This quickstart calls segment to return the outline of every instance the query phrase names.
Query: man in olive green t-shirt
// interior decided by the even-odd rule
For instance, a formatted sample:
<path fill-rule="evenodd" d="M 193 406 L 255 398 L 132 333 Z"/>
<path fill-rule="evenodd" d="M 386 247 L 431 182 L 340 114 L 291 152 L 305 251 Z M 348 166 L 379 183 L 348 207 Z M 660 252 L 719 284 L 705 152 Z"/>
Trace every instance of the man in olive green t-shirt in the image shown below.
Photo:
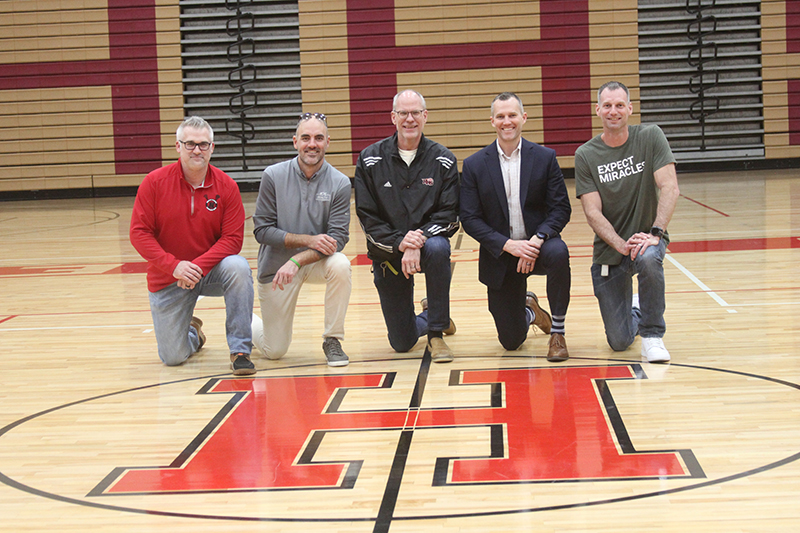
<path fill-rule="evenodd" d="M 603 122 L 603 132 L 577 149 L 575 156 L 576 195 L 580 199 L 588 222 L 595 233 L 593 260 L 591 270 L 595 294 L 598 300 L 609 345 L 615 350 L 625 350 L 632 344 L 637 334 L 642 336 L 642 356 L 649 362 L 667 362 L 671 359 L 662 339 L 666 328 L 664 320 L 665 292 L 663 261 L 669 239 L 666 229 L 674 211 L 679 194 L 674 157 L 664 134 L 657 125 L 627 125 L 632 111 L 629 91 L 622 83 L 611 81 L 599 87 L 596 113 Z M 633 295 L 632 277 L 638 275 L 639 294 Z"/>

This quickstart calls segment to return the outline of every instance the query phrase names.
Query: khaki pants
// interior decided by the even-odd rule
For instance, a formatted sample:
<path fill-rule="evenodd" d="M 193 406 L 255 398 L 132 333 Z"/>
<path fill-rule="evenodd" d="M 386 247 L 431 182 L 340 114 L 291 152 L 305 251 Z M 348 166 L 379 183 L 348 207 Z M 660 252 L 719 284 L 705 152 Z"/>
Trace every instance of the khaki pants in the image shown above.
<path fill-rule="evenodd" d="M 254 316 L 253 325 L 253 343 L 268 359 L 280 359 L 288 350 L 291 343 L 295 310 L 300 289 L 304 283 L 326 283 L 325 302 L 325 320 L 323 337 L 334 337 L 340 340 L 344 340 L 344 323 L 352 287 L 350 262 L 344 254 L 337 252 L 314 263 L 301 267 L 291 283 L 285 285 L 283 290 L 277 288 L 273 291 L 271 283 L 258 283 L 258 289 L 263 325 Z"/>

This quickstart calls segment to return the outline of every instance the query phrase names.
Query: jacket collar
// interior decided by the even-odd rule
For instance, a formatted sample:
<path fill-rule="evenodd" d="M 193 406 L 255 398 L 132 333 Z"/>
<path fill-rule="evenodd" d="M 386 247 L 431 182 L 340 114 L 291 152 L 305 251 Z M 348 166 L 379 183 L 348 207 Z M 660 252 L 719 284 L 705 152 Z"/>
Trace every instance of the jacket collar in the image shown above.
<path fill-rule="evenodd" d="M 390 140 L 391 152 L 393 156 L 400 157 L 399 152 L 398 137 L 398 133 L 396 132 L 389 138 Z M 417 149 L 417 157 L 424 153 L 427 146 L 427 139 L 424 134 L 421 134 L 420 142 Z"/>

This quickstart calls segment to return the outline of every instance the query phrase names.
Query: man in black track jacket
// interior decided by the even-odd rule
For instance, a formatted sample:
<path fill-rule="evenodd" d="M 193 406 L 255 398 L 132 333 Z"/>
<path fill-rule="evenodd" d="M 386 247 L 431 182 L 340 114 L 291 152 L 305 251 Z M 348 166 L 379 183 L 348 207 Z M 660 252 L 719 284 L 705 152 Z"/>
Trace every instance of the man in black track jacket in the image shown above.
<path fill-rule="evenodd" d="M 450 238 L 459 228 L 458 213 L 459 184 L 456 158 L 447 148 L 426 138 L 423 133 L 428 114 L 423 96 L 416 91 L 408 90 L 396 94 L 393 103 L 392 120 L 398 132 L 364 149 L 357 163 L 355 175 L 356 211 L 367 238 L 368 254 L 373 263 L 374 282 L 378 292 L 391 346 L 397 352 L 408 352 L 420 337 L 427 334 L 429 349 L 434 362 L 447 362 L 453 359 L 452 352 L 442 338 L 442 334 L 454 334 L 456 328 L 449 315 L 450 261 Z M 414 305 L 414 273 L 425 273 L 427 298 L 422 300 L 422 312 L 416 316 Z"/>

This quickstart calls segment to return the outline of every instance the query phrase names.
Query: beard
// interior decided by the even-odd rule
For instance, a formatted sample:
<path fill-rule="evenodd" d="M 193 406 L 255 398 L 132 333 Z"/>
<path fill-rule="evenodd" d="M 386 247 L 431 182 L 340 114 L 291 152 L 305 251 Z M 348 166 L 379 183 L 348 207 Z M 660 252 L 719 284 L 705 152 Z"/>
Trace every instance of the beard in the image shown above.
<path fill-rule="evenodd" d="M 322 160 L 324 156 L 324 152 L 319 151 L 307 152 L 303 152 L 300 157 L 301 161 L 308 166 L 314 166 L 318 164 Z"/>

